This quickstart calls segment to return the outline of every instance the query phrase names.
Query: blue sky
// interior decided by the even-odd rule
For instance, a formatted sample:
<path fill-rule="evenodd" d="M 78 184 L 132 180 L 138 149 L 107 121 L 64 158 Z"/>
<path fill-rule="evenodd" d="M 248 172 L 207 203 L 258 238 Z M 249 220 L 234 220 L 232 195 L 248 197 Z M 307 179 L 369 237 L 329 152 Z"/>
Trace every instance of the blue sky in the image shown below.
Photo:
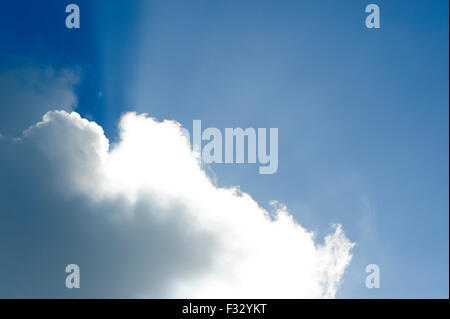
<path fill-rule="evenodd" d="M 193 119 L 201 119 L 205 127 L 279 127 L 279 169 L 275 175 L 259 175 L 256 165 L 212 165 L 220 186 L 239 185 L 265 207 L 274 199 L 282 202 L 302 225 L 317 232 L 319 238 L 328 233 L 332 223 L 342 223 L 347 236 L 357 245 L 337 297 L 375 298 L 448 297 L 449 249 L 449 148 L 449 93 L 448 1 L 183 1 L 79 1 L 81 12 L 81 29 L 68 31 L 65 26 L 65 1 L 5 2 L 0 15 L 0 71 L 35 65 L 50 65 L 55 68 L 79 68 L 83 74 L 76 90 L 78 98 L 77 112 L 101 125 L 112 142 L 117 139 L 117 124 L 122 113 L 132 110 L 147 113 L 155 118 L 176 120 L 191 129 Z M 381 29 L 366 29 L 364 6 L 377 2 L 381 11 Z M 377 263 L 381 270 L 381 289 L 365 288 L 365 265 Z"/>

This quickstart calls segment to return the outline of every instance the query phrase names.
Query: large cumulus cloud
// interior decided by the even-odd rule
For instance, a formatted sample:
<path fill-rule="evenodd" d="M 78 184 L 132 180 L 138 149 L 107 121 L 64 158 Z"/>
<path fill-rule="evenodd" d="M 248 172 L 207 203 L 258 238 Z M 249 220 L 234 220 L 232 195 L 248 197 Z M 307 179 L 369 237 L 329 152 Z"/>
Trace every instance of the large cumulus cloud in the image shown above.
<path fill-rule="evenodd" d="M 264 210 L 250 196 L 236 188 L 218 188 L 198 165 L 196 154 L 192 153 L 178 123 L 169 121 L 159 122 L 144 115 L 128 113 L 120 121 L 120 141 L 115 145 L 110 145 L 101 127 L 80 117 L 77 113 L 57 111 L 47 113 L 42 121 L 32 126 L 18 138 L 0 137 L 0 297 L 232 297 L 271 298 L 334 297 L 345 270 L 351 259 L 352 244 L 337 224 L 321 245 L 313 234 L 298 224 L 283 205 L 275 204 L 271 213 Z M 81 267 L 81 289 L 65 289 L 65 266 L 72 262 Z"/>

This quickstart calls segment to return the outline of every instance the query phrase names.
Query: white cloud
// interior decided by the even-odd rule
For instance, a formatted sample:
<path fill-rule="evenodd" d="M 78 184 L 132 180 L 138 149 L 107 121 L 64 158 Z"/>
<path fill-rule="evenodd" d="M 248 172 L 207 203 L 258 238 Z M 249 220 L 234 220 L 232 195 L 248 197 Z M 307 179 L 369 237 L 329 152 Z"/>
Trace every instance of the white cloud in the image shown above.
<path fill-rule="evenodd" d="M 219 188 L 213 184 L 200 167 L 177 123 L 170 121 L 159 122 L 144 115 L 125 114 L 120 123 L 120 141 L 110 149 L 101 127 L 82 118 L 77 113 L 47 112 L 42 122 L 31 127 L 17 140 L 0 139 L 0 199 L 2 204 L 0 215 L 6 222 L 0 225 L 0 244 L 0 253 L 4 262 L 0 263 L 0 296 L 72 296 L 62 287 L 64 280 L 63 268 L 70 263 L 80 264 L 82 289 L 76 292 L 81 297 L 159 297 L 306 298 L 334 297 L 346 267 L 350 264 L 352 243 L 346 238 L 341 227 L 336 225 L 333 233 L 327 236 L 323 244 L 318 244 L 314 235 L 296 222 L 283 205 L 274 205 L 274 213 L 270 214 L 262 208 L 247 194 L 235 189 Z M 13 268 L 17 264 L 28 265 L 22 270 Z"/>

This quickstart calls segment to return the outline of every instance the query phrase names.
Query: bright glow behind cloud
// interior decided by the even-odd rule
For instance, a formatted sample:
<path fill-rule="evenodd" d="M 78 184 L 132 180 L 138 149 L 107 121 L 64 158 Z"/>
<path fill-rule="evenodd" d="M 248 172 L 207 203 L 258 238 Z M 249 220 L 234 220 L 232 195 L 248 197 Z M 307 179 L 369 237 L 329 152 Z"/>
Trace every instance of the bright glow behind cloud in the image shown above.
<path fill-rule="evenodd" d="M 73 212 L 69 213 L 71 221 L 80 218 L 105 220 L 98 231 L 107 235 L 93 239 L 103 243 L 90 243 L 94 246 L 104 246 L 103 257 L 111 261 L 99 269 L 83 271 L 110 273 L 119 268 L 124 284 L 118 287 L 115 296 L 130 297 L 277 298 L 307 298 L 334 297 L 344 272 L 350 261 L 352 244 L 344 235 L 341 226 L 336 225 L 334 233 L 326 237 L 323 245 L 317 244 L 313 234 L 299 225 L 282 205 L 275 205 L 272 216 L 248 195 L 235 188 L 228 189 L 215 186 L 200 167 L 177 123 L 170 121 L 159 122 L 146 116 L 128 112 L 120 121 L 120 142 L 109 150 L 108 141 L 98 125 L 81 118 L 78 113 L 48 112 L 43 121 L 27 130 L 21 139 L 11 144 L 32 157 L 43 158 L 50 181 L 67 198 L 75 198 L 78 202 L 85 202 L 92 217 Z M 136 250 L 132 263 L 116 257 L 126 253 L 122 249 Z M 103 290 L 97 287 L 93 296 L 104 297 Z M 108 249 L 118 238 L 124 238 L 120 244 Z M 159 232 L 155 225 L 163 225 L 163 231 Z M 27 176 L 31 184 L 39 182 Z M 81 238 L 86 229 L 78 229 Z"/>

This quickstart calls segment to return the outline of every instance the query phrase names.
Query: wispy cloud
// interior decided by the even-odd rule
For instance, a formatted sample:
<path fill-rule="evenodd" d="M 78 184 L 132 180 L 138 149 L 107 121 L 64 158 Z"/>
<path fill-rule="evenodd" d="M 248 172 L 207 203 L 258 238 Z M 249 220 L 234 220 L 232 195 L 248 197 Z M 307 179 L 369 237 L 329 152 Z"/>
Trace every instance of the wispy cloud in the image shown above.
<path fill-rule="evenodd" d="M 77 98 L 73 90 L 80 78 L 80 70 L 68 69 L 55 70 L 53 67 L 47 66 L 37 67 L 33 66 L 14 69 L 0 73 L 0 134 L 17 135 L 32 124 L 40 120 L 45 113 L 50 109 L 58 109 L 68 111 L 74 110 L 77 104 Z"/>

